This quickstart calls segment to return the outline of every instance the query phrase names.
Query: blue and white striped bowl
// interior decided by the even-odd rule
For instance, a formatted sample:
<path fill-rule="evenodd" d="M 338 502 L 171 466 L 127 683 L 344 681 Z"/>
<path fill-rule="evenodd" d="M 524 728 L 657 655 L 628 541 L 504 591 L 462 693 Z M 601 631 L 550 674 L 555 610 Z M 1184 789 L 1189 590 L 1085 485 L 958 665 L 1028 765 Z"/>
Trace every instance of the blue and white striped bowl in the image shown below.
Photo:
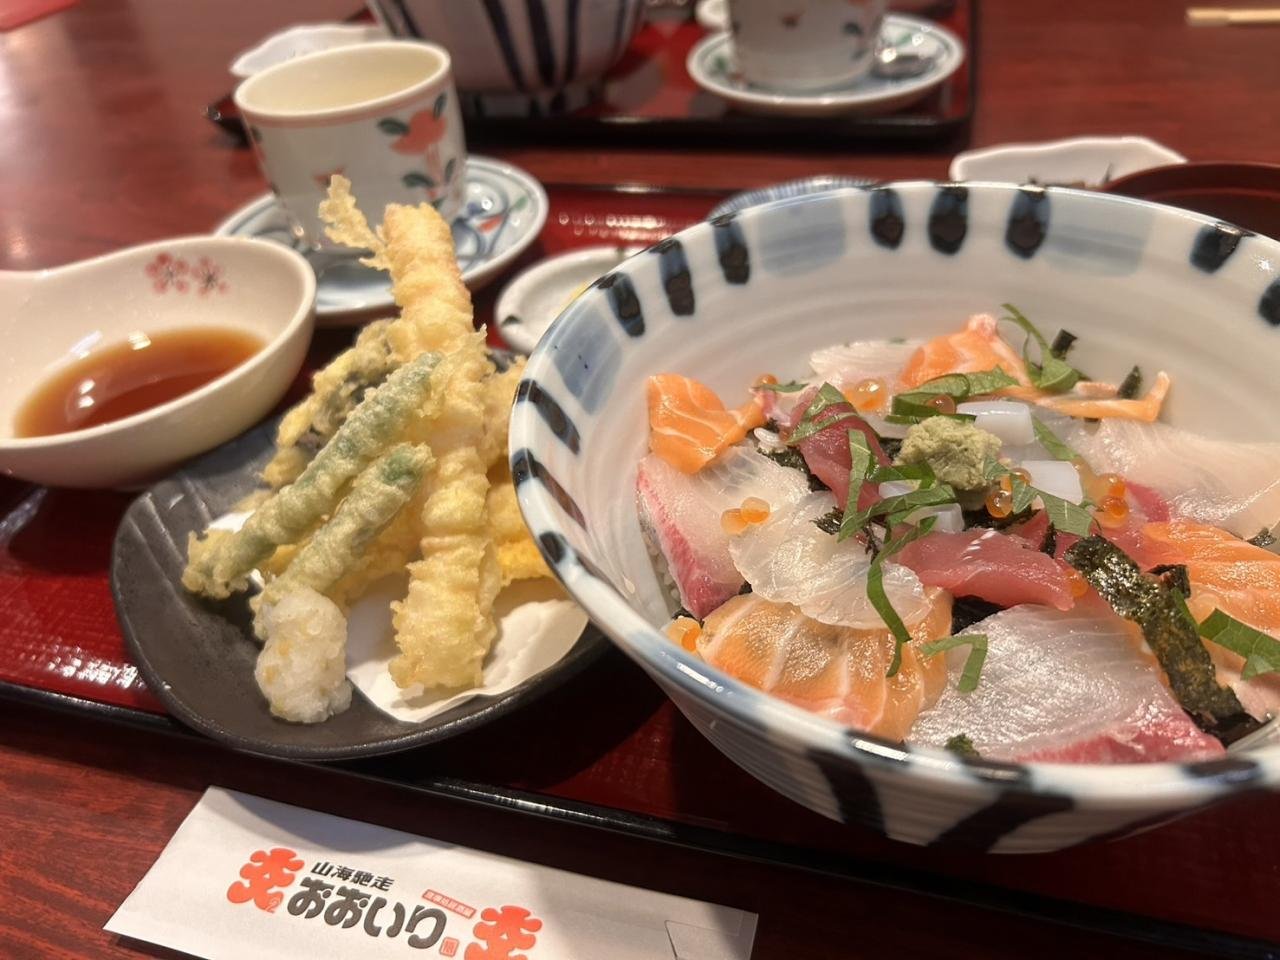
<path fill-rule="evenodd" d="M 908 747 L 860 734 L 745 686 L 668 641 L 659 629 L 668 611 L 640 534 L 634 506 L 635 465 L 647 450 L 645 378 L 662 370 L 693 375 L 729 397 L 766 371 L 784 378 L 805 372 L 807 355 L 816 347 L 857 338 L 932 335 L 958 326 L 967 315 L 1011 301 L 1046 329 L 1065 327 L 1080 335 L 1079 362 L 1097 377 L 1122 376 L 1132 362 L 1172 371 L 1177 383 L 1167 408 L 1173 423 L 1237 438 L 1280 439 L 1280 382 L 1274 374 L 1280 343 L 1280 244 L 1184 211 L 1088 192 L 983 183 L 960 185 L 916 182 L 840 191 L 774 202 L 691 227 L 621 264 L 568 306 L 534 351 L 511 418 L 512 465 L 525 518 L 555 572 L 592 618 L 663 687 L 693 724 L 735 762 L 778 791 L 832 819 L 862 824 L 912 844 L 957 843 L 1000 852 L 1047 851 L 1139 829 L 1247 790 L 1275 785 L 1280 778 L 1280 745 L 1260 745 L 1208 763 L 1101 766 L 964 761 L 938 750 Z"/>
<path fill-rule="evenodd" d="M 584 88 L 582 84 L 600 78 L 622 55 L 639 24 L 645 0 L 409 0 L 367 0 L 371 10 L 393 35 L 424 38 L 445 46 L 451 53 L 456 85 L 462 94 L 524 94 L 553 112 L 560 106 L 544 97 L 550 92 Z"/>

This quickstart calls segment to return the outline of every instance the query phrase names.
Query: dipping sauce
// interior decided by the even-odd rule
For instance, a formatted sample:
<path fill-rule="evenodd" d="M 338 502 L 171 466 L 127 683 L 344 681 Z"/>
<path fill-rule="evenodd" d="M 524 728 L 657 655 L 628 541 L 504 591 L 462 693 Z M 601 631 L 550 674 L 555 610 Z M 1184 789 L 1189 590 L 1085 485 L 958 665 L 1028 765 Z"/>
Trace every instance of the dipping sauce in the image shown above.
<path fill-rule="evenodd" d="M 15 422 L 15 436 L 25 438 L 52 435 L 85 429 L 124 418 L 187 394 L 233 369 L 260 351 L 264 344 L 257 336 L 240 331 L 211 327 L 153 334 L 135 333 L 122 343 L 96 350 L 57 373 L 37 389 L 19 409 Z"/>

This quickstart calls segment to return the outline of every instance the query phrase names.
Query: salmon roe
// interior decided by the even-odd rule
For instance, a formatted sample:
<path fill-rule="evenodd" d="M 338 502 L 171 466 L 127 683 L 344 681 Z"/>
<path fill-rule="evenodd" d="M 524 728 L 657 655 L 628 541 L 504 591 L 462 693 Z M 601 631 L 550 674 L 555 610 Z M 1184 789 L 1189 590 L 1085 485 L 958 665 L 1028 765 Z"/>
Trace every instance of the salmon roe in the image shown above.
<path fill-rule="evenodd" d="M 1103 488 L 1106 496 L 1117 498 L 1123 498 L 1126 493 L 1126 484 L 1124 479 L 1120 475 L 1113 473 L 1107 473 L 1098 478 L 1100 486 Z"/>
<path fill-rule="evenodd" d="M 954 414 L 956 411 L 956 402 L 951 396 L 944 394 L 938 394 L 925 401 L 925 405 L 934 409 L 943 414 Z"/>
<path fill-rule="evenodd" d="M 767 520 L 772 512 L 769 502 L 757 497 L 748 497 L 743 501 L 739 510 L 740 518 L 747 524 L 758 524 Z"/>
<path fill-rule="evenodd" d="M 985 505 L 989 514 L 996 518 L 1003 518 L 1008 516 L 1012 511 L 1013 497 L 1010 491 L 1002 487 L 994 490 L 987 496 Z"/>
<path fill-rule="evenodd" d="M 1023 468 L 1018 467 L 1011 470 L 1011 475 L 1022 482 L 1023 484 L 1030 485 L 1031 481 L 1031 476 L 1029 472 Z"/>
<path fill-rule="evenodd" d="M 779 382 L 777 377 L 774 374 L 766 373 L 759 376 L 754 383 L 753 386 L 758 387 L 769 385 L 775 385 Z"/>
<path fill-rule="evenodd" d="M 743 518 L 741 509 L 733 508 L 724 511 L 721 515 L 720 522 L 723 531 L 730 536 L 735 536 L 741 533 L 748 525 L 748 521 Z"/>
<path fill-rule="evenodd" d="M 1129 507 L 1127 500 L 1122 497 L 1114 496 L 1106 496 L 1100 502 L 1094 515 L 1099 524 L 1105 527 L 1115 528 L 1122 525 L 1128 517 Z"/>
<path fill-rule="evenodd" d="M 846 398 L 858 412 L 876 412 L 884 409 L 888 400 L 888 386 L 882 378 L 868 378 L 860 381 L 850 390 L 846 394 Z"/>
<path fill-rule="evenodd" d="M 1068 588 L 1072 596 L 1077 599 L 1083 596 L 1089 590 L 1089 585 L 1087 581 L 1080 572 L 1070 567 L 1065 573 Z"/>
<path fill-rule="evenodd" d="M 679 617 L 666 627 L 666 634 L 671 640 L 690 652 L 695 651 L 697 642 L 701 634 L 701 626 L 697 621 L 687 617 Z"/>

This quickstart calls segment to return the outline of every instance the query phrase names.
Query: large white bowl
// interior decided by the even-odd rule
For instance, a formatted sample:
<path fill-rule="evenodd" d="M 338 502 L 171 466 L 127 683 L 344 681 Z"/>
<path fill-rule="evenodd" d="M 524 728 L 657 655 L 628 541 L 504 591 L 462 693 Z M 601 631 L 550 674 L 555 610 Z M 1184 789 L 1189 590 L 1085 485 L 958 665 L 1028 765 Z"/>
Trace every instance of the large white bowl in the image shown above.
<path fill-rule="evenodd" d="M 136 484 L 189 457 L 222 444 L 257 422 L 281 399 L 303 362 L 314 324 L 315 275 L 298 253 L 267 240 L 200 236 L 158 241 L 51 270 L 0 274 L 0 473 L 51 486 L 94 488 Z M 192 392 L 126 418 L 72 433 L 30 438 L 15 438 L 14 418 L 22 403 L 47 379 L 94 348 L 122 343 L 132 334 L 215 327 L 247 332 L 263 340 L 263 348 L 243 364 Z"/>
<path fill-rule="evenodd" d="M 771 787 L 822 814 L 917 844 L 960 843 L 1001 852 L 1047 851 L 1138 828 L 1280 779 L 1280 746 L 1262 746 L 1211 762 L 1104 766 L 963 761 L 940 750 L 908 747 L 861 734 L 768 696 L 714 669 L 663 637 L 667 606 L 643 544 L 634 508 L 635 464 L 646 451 L 645 378 L 663 370 L 693 375 L 731 397 L 761 373 L 804 374 L 811 349 L 856 338 L 932 335 L 956 328 L 967 315 L 1011 301 L 1046 329 L 1067 328 L 1080 335 L 1079 362 L 1096 377 L 1121 377 L 1131 363 L 1171 370 L 1177 381 L 1166 410 L 1173 423 L 1230 437 L 1279 440 L 1280 242 L 1227 230 L 1199 215 L 1131 200 L 1077 191 L 990 184 L 904 183 L 783 200 L 696 225 L 621 264 L 568 307 L 534 350 L 511 419 L 512 464 L 524 517 L 558 576 L 595 621 L 664 688 L 691 722 L 730 758 Z"/>

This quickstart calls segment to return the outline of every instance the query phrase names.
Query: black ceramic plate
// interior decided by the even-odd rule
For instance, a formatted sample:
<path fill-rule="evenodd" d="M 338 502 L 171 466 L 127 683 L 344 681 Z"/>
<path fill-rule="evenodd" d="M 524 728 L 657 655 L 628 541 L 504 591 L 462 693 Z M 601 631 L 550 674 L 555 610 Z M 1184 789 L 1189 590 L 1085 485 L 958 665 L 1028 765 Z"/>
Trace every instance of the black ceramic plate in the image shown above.
<path fill-rule="evenodd" d="M 209 736 L 249 752 L 278 757 L 329 760 L 388 753 L 450 737 L 502 715 L 550 689 L 592 660 L 607 644 L 602 634 L 589 626 L 569 653 L 557 664 L 500 696 L 474 698 L 422 723 L 404 723 L 379 711 L 354 689 L 350 709 L 320 724 L 292 724 L 272 717 L 254 681 L 253 670 L 259 646 L 252 637 L 247 599 L 243 596 L 219 604 L 202 601 L 187 594 L 180 584 L 188 535 L 229 510 L 255 487 L 257 475 L 271 454 L 275 422 L 260 427 L 184 467 L 140 496 L 126 512 L 113 545 L 111 580 L 117 615 L 130 653 L 151 690 L 180 721 Z"/>

